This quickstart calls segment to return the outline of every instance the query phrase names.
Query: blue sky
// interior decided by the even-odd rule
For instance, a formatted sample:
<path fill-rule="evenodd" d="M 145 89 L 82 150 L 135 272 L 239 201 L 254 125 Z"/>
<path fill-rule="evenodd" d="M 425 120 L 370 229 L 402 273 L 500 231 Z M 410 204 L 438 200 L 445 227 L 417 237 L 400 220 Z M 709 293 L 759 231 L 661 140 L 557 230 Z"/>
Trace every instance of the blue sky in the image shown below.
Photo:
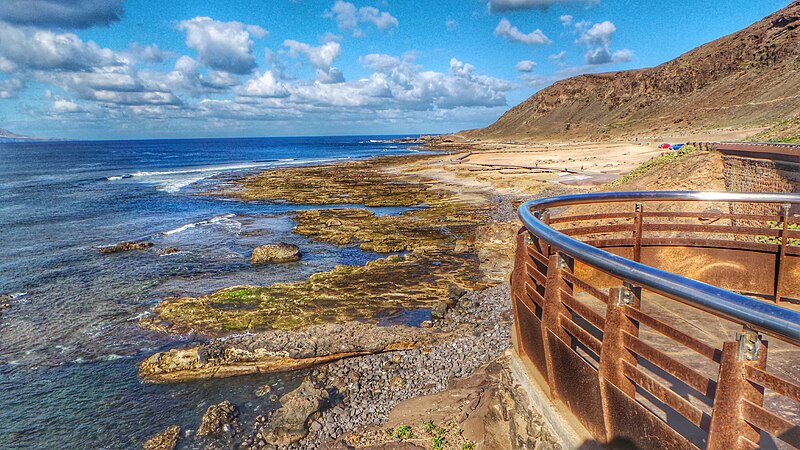
<path fill-rule="evenodd" d="M 0 0 L 0 128 L 41 136 L 95 139 L 174 137 L 432 133 L 487 126 L 509 108 L 557 80 L 583 73 L 613 71 L 658 65 L 701 44 L 736 31 L 785 6 L 788 0 L 685 0 L 681 2 L 600 0 L 441 0 L 436 2 L 312 0 L 213 0 L 195 1 L 137 0 Z"/>

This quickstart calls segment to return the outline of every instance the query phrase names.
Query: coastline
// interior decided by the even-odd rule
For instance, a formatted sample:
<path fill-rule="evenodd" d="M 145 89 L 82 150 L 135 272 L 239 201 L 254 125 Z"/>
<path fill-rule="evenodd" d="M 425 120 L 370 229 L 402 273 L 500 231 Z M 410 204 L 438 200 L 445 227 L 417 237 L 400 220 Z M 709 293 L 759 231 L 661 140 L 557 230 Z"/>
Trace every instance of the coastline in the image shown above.
<path fill-rule="evenodd" d="M 256 421 L 251 432 L 217 435 L 216 439 L 240 443 L 245 448 L 271 448 L 271 444 L 293 448 L 325 448 L 337 441 L 341 448 L 367 448 L 369 429 L 388 421 L 390 410 L 404 400 L 445 390 L 451 380 L 472 375 L 478 368 L 497 360 L 510 344 L 511 313 L 506 281 L 513 262 L 513 237 L 518 227 L 514 206 L 532 197 L 596 189 L 594 181 L 561 183 L 557 174 L 527 168 L 484 170 L 462 160 L 473 151 L 468 149 L 455 154 L 380 157 L 359 161 L 265 171 L 231 183 L 212 195 L 230 195 L 246 201 L 277 201 L 333 207 L 296 213 L 294 232 L 324 242 L 353 246 L 388 255 L 362 267 L 343 266 L 312 276 L 305 282 L 259 287 L 231 287 L 202 297 L 165 300 L 142 325 L 164 331 L 191 331 L 217 338 L 202 344 L 152 355 L 140 365 L 140 377 L 151 382 L 169 382 L 252 373 L 269 373 L 313 367 L 302 392 L 315 389 L 335 394 L 333 399 L 320 395 L 313 410 L 286 426 L 284 412 L 293 397 L 279 399 L 285 407 Z M 509 160 L 539 158 L 559 164 L 577 164 L 566 145 L 521 148 L 496 146 L 495 151 L 479 156 Z M 382 327 L 374 317 L 381 314 L 381 300 L 393 301 L 396 308 L 431 310 L 431 317 L 416 326 Z M 619 156 L 626 164 L 610 165 L 613 178 L 632 169 L 655 153 L 650 147 L 622 143 L 582 145 L 590 150 L 603 145 L 609 155 L 622 147 L 639 151 Z M 281 323 L 279 309 L 267 307 L 274 298 L 293 301 L 293 321 Z M 357 206 L 364 205 L 409 207 L 396 215 L 377 216 Z M 231 290 L 244 290 L 245 305 L 218 307 Z M 545 432 L 530 439 L 557 448 Z M 510 425 L 493 420 L 491 427 Z M 508 385 L 503 392 L 507 396 L 515 387 Z M 221 337 L 231 333 L 239 333 L 232 338 Z M 324 309 L 337 313 L 317 314 Z"/>

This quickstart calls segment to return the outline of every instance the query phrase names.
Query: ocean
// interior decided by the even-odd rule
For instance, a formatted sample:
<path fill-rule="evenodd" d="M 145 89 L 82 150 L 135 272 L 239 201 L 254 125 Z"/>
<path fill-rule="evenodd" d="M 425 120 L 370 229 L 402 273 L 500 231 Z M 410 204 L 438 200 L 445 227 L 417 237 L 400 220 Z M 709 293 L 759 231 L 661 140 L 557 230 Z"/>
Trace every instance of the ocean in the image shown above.
<path fill-rule="evenodd" d="M 236 284 L 266 285 L 279 281 L 299 281 L 340 264 L 363 264 L 380 256 L 359 249 L 318 243 L 292 233 L 291 212 L 313 206 L 242 201 L 203 195 L 203 189 L 230 176 L 283 166 L 320 163 L 382 155 L 397 155 L 416 151 L 407 145 L 388 142 L 393 136 L 361 136 L 353 137 L 265 138 L 120 141 L 63 141 L 0 143 L 0 294 L 11 294 L 10 307 L 0 314 L 0 448 L 136 448 L 151 435 L 174 423 L 193 429 L 208 406 L 223 400 L 257 403 L 244 406 L 253 414 L 276 407 L 267 399 L 254 399 L 255 388 L 269 383 L 278 395 L 298 385 L 303 373 L 159 385 L 140 383 L 135 369 L 139 361 L 154 352 L 191 342 L 194 336 L 169 336 L 141 329 L 136 322 L 164 298 L 179 295 L 198 295 Z M 301 262 L 282 265 L 252 266 L 248 260 L 255 245 L 280 241 L 298 244 L 306 256 Z M 96 251 L 99 246 L 142 239 L 154 243 L 153 249 L 104 255 Z M 375 208 L 377 214 L 394 214 L 401 210 L 394 208 Z M 179 252 L 162 256 L 158 250 L 170 247 Z"/>

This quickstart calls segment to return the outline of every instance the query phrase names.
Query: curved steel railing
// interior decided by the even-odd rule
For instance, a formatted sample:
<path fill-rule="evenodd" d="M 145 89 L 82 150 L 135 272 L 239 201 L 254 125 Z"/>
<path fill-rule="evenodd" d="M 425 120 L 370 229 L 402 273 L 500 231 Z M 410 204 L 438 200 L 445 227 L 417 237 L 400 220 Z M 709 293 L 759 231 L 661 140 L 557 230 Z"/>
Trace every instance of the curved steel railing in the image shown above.
<path fill-rule="evenodd" d="M 535 236 L 574 259 L 633 284 L 643 287 L 673 299 L 794 343 L 800 343 L 800 313 L 633 261 L 613 254 L 570 237 L 552 228 L 540 219 L 541 211 L 550 208 L 584 204 L 647 201 L 710 201 L 752 203 L 800 204 L 800 194 L 706 192 L 675 191 L 659 191 L 655 192 L 616 192 L 567 195 L 533 200 L 523 203 L 519 208 L 519 215 L 526 228 Z"/>

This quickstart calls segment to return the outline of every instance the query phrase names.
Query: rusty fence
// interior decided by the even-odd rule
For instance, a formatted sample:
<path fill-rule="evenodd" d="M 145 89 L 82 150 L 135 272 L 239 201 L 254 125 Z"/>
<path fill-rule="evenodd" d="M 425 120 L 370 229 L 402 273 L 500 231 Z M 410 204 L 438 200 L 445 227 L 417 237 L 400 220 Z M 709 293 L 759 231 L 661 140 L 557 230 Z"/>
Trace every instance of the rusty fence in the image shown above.
<path fill-rule="evenodd" d="M 515 265 L 511 280 L 515 320 L 515 349 L 528 368 L 531 379 L 539 382 L 552 399 L 566 407 L 598 443 L 634 446 L 638 448 L 700 448 L 732 450 L 747 448 L 800 448 L 800 316 L 796 303 L 800 296 L 800 234 L 793 211 L 800 203 L 800 195 L 782 194 L 674 192 L 625 192 L 571 195 L 528 201 L 518 209 L 524 226 L 518 234 Z M 745 214 L 742 205 L 767 205 L 771 214 Z"/>

